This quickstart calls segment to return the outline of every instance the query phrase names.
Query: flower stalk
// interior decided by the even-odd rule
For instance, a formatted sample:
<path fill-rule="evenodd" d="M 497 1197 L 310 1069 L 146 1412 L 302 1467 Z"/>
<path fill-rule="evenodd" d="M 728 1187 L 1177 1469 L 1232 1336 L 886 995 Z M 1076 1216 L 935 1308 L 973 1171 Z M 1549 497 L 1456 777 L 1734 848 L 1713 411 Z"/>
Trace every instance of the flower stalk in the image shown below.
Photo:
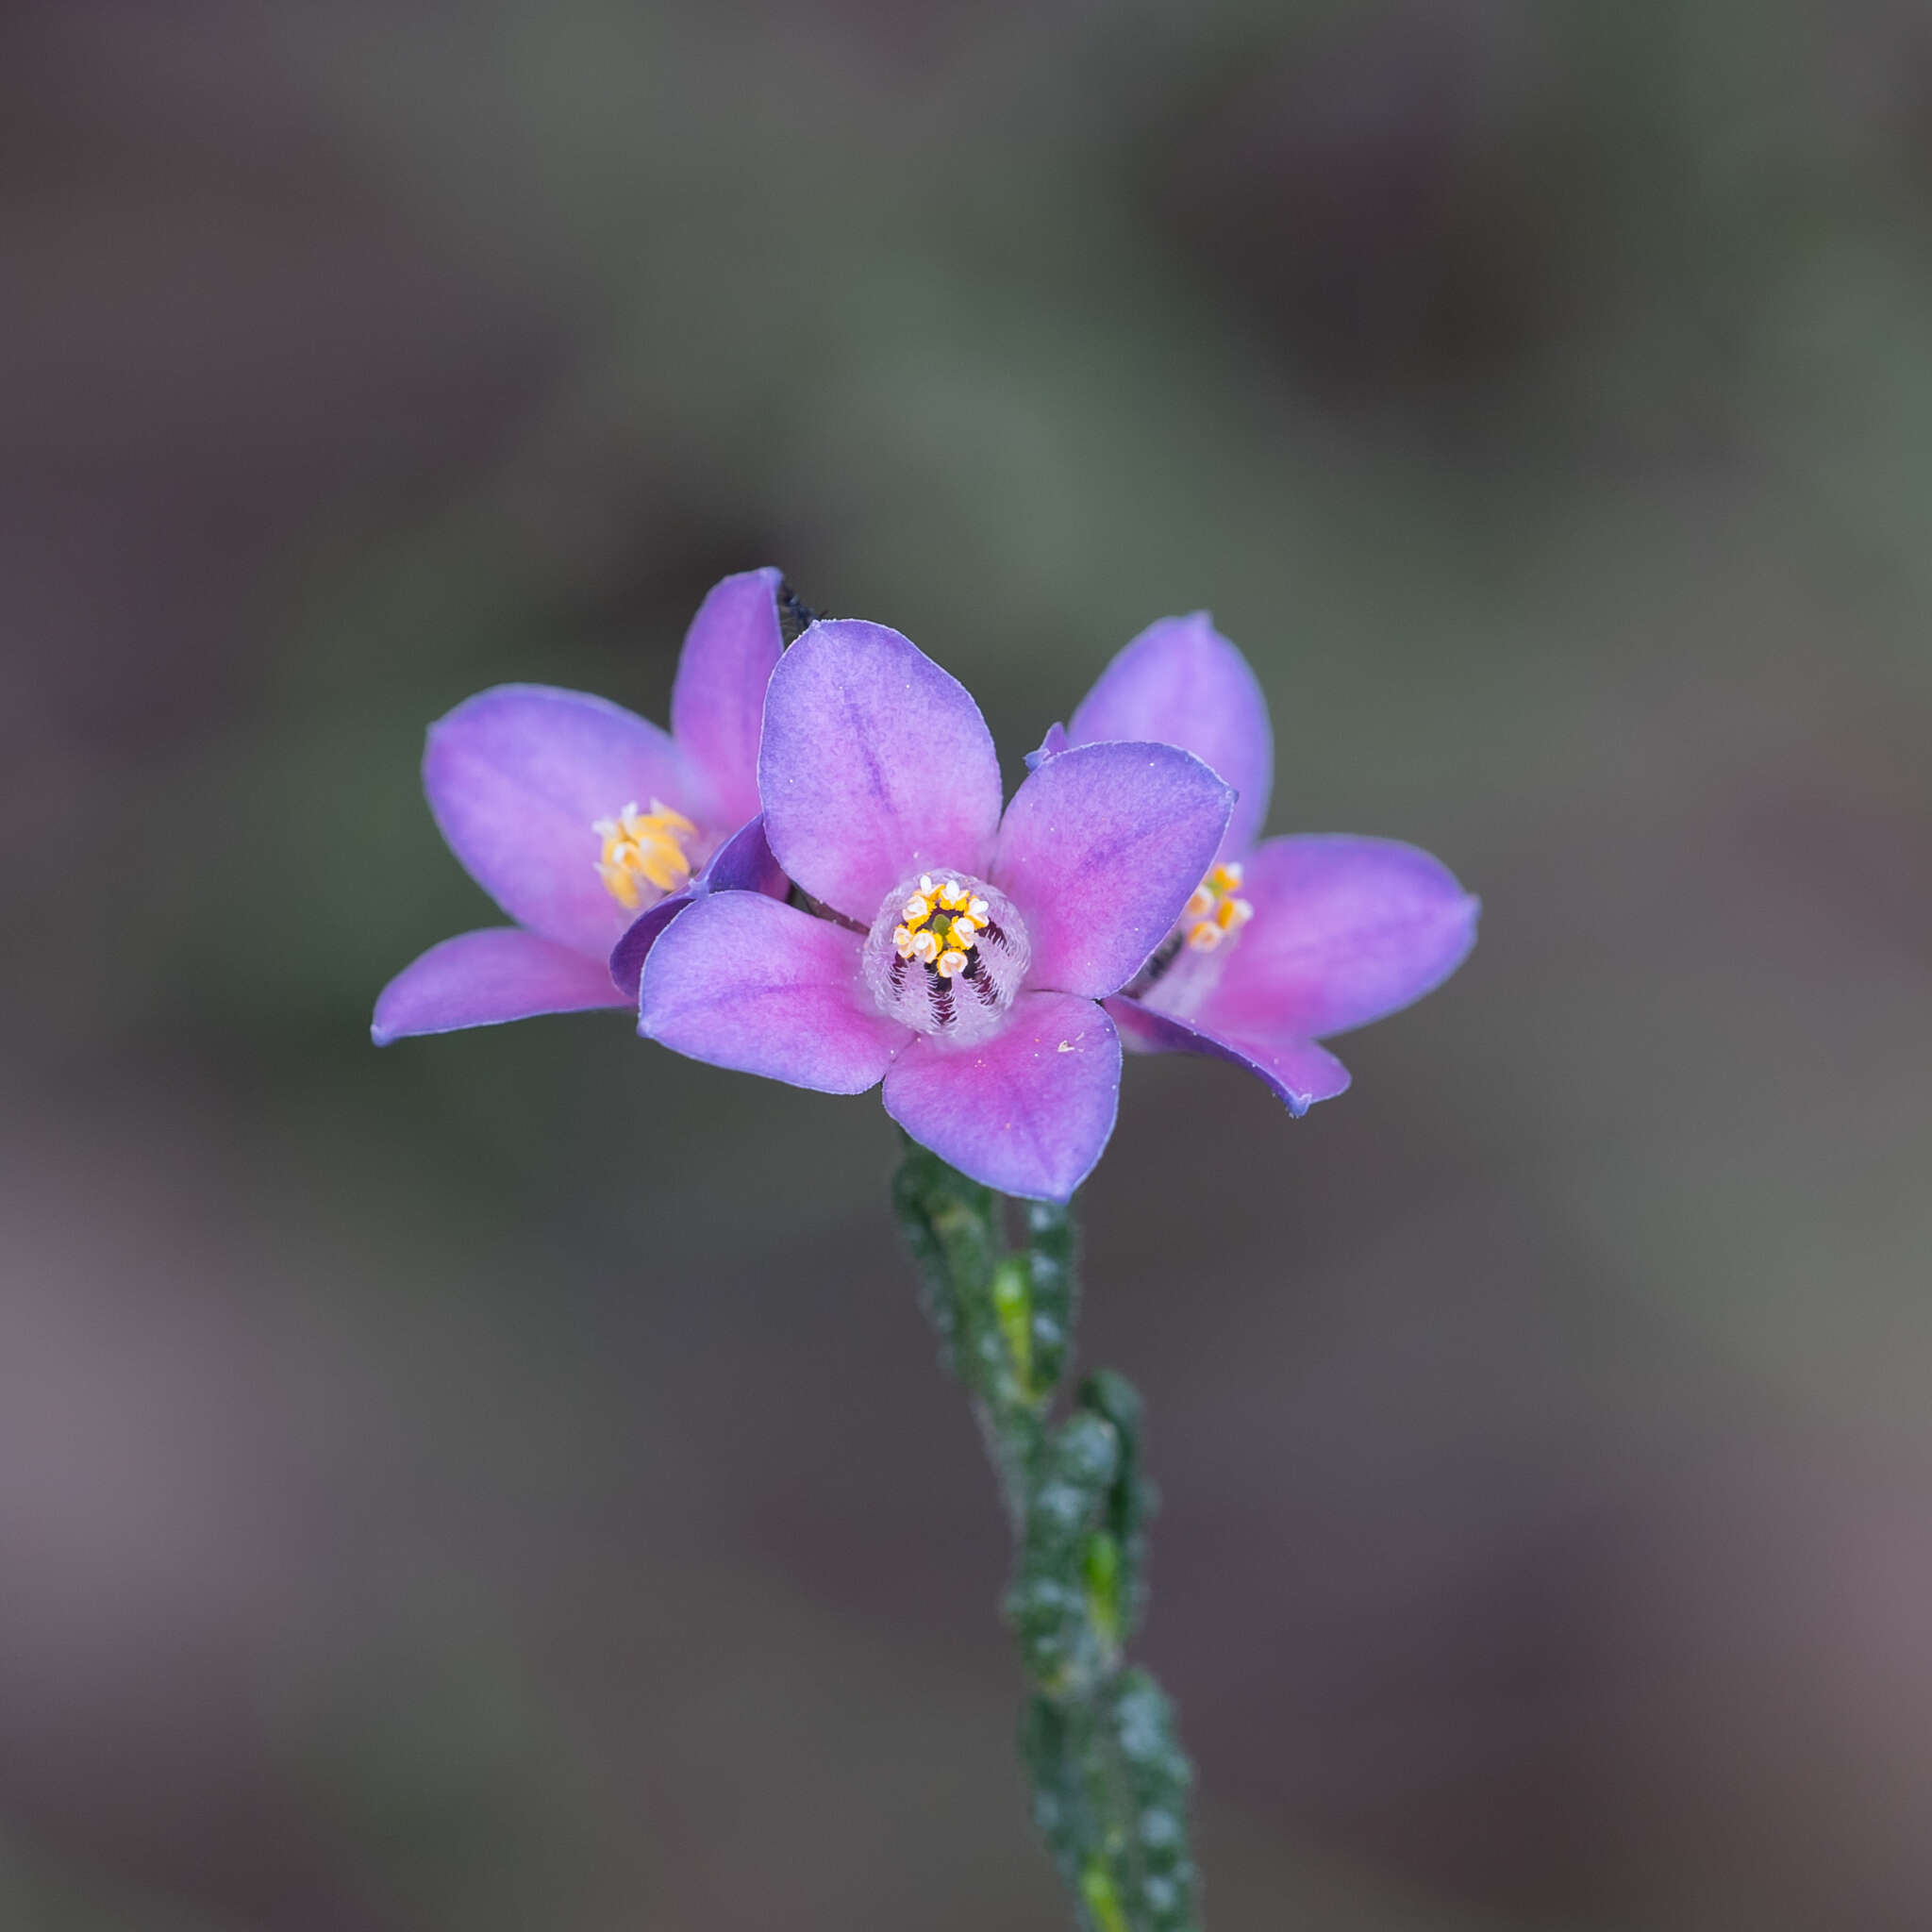
<path fill-rule="evenodd" d="M 1033 1689 L 1021 1726 L 1021 1753 L 1033 1787 L 1033 1818 L 1060 1873 L 1084 1932 L 1196 1932 L 1198 1922 L 1186 1807 L 1192 1772 L 1178 1743 L 1172 1707 L 1151 1675 L 1124 1662 L 1144 1606 L 1145 1524 L 1156 1500 L 1141 1468 L 1141 1406 L 1126 1379 L 1104 1370 L 1081 1381 L 1065 1418 L 1050 1416 L 1068 1361 L 1076 1295 L 1074 1220 L 1066 1205 L 1019 1201 L 1024 1235 L 1017 1249 L 1007 1246 L 1007 1200 L 909 1141 L 893 1186 L 894 1209 L 920 1271 L 924 1300 L 947 1368 L 969 1392 L 1015 1532 L 1017 1560 L 1004 1606 Z"/>

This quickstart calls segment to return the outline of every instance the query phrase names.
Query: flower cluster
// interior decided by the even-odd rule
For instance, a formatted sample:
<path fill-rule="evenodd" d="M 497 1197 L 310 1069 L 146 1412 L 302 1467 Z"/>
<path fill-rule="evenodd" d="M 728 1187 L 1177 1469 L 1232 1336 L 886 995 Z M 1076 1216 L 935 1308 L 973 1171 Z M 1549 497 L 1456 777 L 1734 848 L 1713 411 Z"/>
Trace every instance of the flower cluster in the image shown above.
<path fill-rule="evenodd" d="M 474 697 L 430 729 L 424 778 L 432 811 L 454 853 L 517 924 L 461 935 L 430 950 L 383 991 L 372 1028 L 376 1041 L 543 1013 L 636 1004 L 641 1033 L 693 1058 L 839 1094 L 882 1086 L 886 1109 L 915 1140 L 981 1183 L 1016 1195 L 1064 1201 L 1100 1158 L 1115 1119 L 1123 1047 L 1208 1054 L 1251 1067 L 1296 1112 L 1347 1086 L 1347 1072 L 1316 1040 L 1393 1011 L 1447 977 L 1474 943 L 1476 905 L 1437 861 L 1410 846 L 1372 839 L 1281 838 L 1257 842 L 1273 774 L 1267 708 L 1247 663 L 1203 614 L 1157 624 L 1117 656 L 1065 727 L 1054 725 L 1009 802 L 986 723 L 967 691 L 897 631 L 859 620 L 817 620 L 785 649 L 777 571 L 728 577 L 705 599 L 679 660 L 670 734 L 598 698 L 539 687 L 506 687 Z"/>

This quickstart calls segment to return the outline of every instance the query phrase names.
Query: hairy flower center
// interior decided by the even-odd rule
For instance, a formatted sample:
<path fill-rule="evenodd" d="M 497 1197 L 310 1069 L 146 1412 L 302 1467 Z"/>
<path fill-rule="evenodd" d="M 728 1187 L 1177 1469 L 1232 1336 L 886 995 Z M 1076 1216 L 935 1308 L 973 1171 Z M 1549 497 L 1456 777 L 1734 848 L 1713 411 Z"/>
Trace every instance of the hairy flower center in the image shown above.
<path fill-rule="evenodd" d="M 1253 916 L 1253 904 L 1239 896 L 1244 871 L 1240 863 L 1217 864 L 1195 890 L 1182 911 L 1180 925 L 1187 946 L 1197 951 L 1213 951 L 1235 937 Z"/>
<path fill-rule="evenodd" d="M 994 1030 L 1012 1002 L 1030 960 L 1030 941 L 1014 908 L 997 889 L 963 874 L 925 874 L 900 886 L 883 904 L 865 942 L 862 958 L 866 981 L 881 1010 L 919 1031 L 967 1043 Z"/>
<path fill-rule="evenodd" d="M 641 812 L 635 801 L 615 817 L 595 822 L 591 829 L 602 840 L 601 854 L 594 866 L 611 896 L 626 912 L 637 912 L 642 904 L 642 886 L 654 887 L 659 894 L 682 891 L 692 875 L 691 851 L 699 834 L 694 823 L 655 798 L 648 812 Z"/>

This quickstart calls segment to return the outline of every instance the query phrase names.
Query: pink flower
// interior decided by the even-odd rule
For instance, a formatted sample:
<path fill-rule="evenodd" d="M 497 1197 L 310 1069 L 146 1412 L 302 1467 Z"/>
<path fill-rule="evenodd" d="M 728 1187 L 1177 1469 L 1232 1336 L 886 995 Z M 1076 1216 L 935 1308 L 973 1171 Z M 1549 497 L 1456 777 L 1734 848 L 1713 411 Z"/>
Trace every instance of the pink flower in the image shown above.
<path fill-rule="evenodd" d="M 671 733 L 598 696 L 541 686 L 501 686 L 470 698 L 430 727 L 424 763 L 424 788 L 440 830 L 458 860 L 516 924 L 460 934 L 433 947 L 391 981 L 377 1000 L 371 1034 L 376 1042 L 549 1013 L 633 1006 L 641 961 L 658 935 L 684 908 L 715 889 L 785 891 L 759 826 L 756 765 L 764 689 L 783 649 L 778 615 L 781 573 L 765 568 L 724 578 L 708 594 L 687 633 L 673 694 Z"/>
<path fill-rule="evenodd" d="M 1062 729 L 1056 725 L 1031 760 L 1038 775 L 1080 746 L 1158 738 L 1195 753 L 1239 791 L 1239 799 L 1220 848 L 1174 928 L 1143 971 L 1108 1007 L 1129 1044 L 1143 1051 L 1186 1051 L 1228 1059 L 1257 1074 L 1295 1114 L 1348 1087 L 1347 1069 L 1317 1041 L 1395 1012 L 1443 982 L 1474 944 L 1479 904 L 1436 858 L 1413 846 L 1388 840 L 1336 835 L 1282 837 L 1257 842 L 1267 810 L 1273 773 L 1272 733 L 1265 700 L 1243 656 L 1199 612 L 1156 623 L 1121 651 Z"/>
<path fill-rule="evenodd" d="M 1064 1201 L 1099 1159 L 1116 1117 L 1120 1041 L 1100 1002 L 1134 978 L 1170 930 L 1222 841 L 1235 795 L 1197 757 L 1161 742 L 1108 743 L 1068 752 L 1031 774 L 1005 810 L 992 738 L 968 691 L 894 630 L 840 619 L 812 625 L 779 663 L 767 692 L 758 781 L 770 847 L 787 874 L 834 916 L 824 919 L 753 892 L 718 892 L 688 910 L 658 941 L 641 974 L 640 1031 L 691 1058 L 830 1092 L 858 1093 L 884 1080 L 884 1106 L 913 1138 L 974 1178 L 1009 1193 Z"/>

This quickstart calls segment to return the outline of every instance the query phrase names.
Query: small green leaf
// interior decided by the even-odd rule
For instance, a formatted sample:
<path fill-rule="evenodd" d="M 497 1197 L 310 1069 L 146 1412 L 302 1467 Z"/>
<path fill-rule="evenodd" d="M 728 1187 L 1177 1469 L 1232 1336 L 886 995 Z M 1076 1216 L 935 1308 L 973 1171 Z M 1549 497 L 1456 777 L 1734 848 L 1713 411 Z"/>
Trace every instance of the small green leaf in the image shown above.
<path fill-rule="evenodd" d="M 1021 1258 L 1009 1256 L 1002 1259 L 993 1271 L 991 1289 L 991 1303 L 1023 1400 L 1032 1399 L 1032 1363 L 1033 1352 L 1031 1294 L 1028 1269 Z"/>
<path fill-rule="evenodd" d="M 1121 1549 L 1115 1539 L 1104 1530 L 1088 1539 L 1084 1564 L 1090 1618 L 1105 1650 L 1117 1652 L 1121 1640 L 1120 1619 Z"/>
<path fill-rule="evenodd" d="M 1082 1900 L 1099 1932 L 1132 1932 L 1111 1879 L 1105 1867 L 1097 1858 L 1083 1868 L 1080 1884 Z"/>

